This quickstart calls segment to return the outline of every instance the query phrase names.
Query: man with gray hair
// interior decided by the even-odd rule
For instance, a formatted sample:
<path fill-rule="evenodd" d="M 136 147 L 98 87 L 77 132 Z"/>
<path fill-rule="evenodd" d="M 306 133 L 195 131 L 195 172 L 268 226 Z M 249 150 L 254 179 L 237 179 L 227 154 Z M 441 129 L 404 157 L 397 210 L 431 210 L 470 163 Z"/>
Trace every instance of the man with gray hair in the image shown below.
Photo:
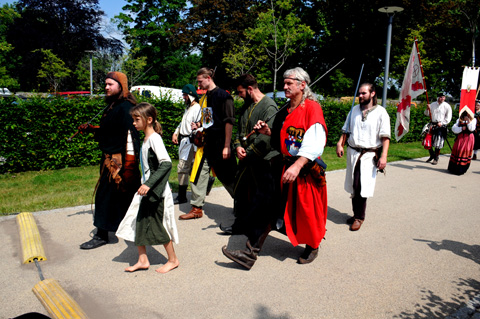
<path fill-rule="evenodd" d="M 281 195 L 277 206 L 271 208 L 277 211 L 273 221 L 255 236 L 249 236 L 246 250 L 228 250 L 225 245 L 222 250 L 225 256 L 248 269 L 252 267 L 270 230 L 276 229 L 287 235 L 293 245 L 306 244 L 305 250 L 297 260 L 298 264 L 306 264 L 311 262 L 317 257 L 319 244 L 324 237 L 326 230 L 325 226 L 327 218 L 327 192 L 324 167 L 320 157 L 323 152 L 326 142 L 327 130 L 321 106 L 316 102 L 309 87 L 310 77 L 303 69 L 299 67 L 285 71 L 284 76 L 284 86 L 285 96 L 290 99 L 289 103 L 277 113 L 271 129 L 268 124 L 260 120 L 253 128 L 259 133 L 271 136 L 271 146 L 282 154 L 282 160 L 281 167 L 276 176 L 278 188 Z"/>

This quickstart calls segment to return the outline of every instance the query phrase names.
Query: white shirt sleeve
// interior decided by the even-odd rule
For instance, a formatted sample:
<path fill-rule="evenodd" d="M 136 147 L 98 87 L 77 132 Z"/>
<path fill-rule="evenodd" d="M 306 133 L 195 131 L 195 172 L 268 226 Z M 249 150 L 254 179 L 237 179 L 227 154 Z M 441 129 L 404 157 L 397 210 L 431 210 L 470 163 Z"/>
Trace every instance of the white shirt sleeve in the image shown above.
<path fill-rule="evenodd" d="M 304 157 L 312 161 L 318 157 L 323 154 L 324 149 L 326 142 L 326 136 L 324 127 L 320 123 L 316 123 L 309 128 L 305 133 L 303 141 L 301 146 L 297 155 Z"/>

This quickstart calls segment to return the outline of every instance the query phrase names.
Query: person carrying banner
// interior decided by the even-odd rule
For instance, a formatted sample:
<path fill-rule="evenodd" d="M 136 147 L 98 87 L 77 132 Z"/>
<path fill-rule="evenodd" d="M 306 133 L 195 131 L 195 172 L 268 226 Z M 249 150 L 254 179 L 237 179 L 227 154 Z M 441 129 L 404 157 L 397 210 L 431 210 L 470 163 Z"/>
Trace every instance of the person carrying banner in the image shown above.
<path fill-rule="evenodd" d="M 476 120 L 476 127 L 474 133 L 475 142 L 474 145 L 474 153 L 472 157 L 472 160 L 477 160 L 477 152 L 479 148 L 480 150 L 480 101 L 477 100 L 475 104 L 475 114 L 474 116 Z"/>
<path fill-rule="evenodd" d="M 373 197 L 377 172 L 385 169 L 387 162 L 387 158 L 391 135 L 390 119 L 386 109 L 377 104 L 377 100 L 376 91 L 374 85 L 369 83 L 361 83 L 358 93 L 360 105 L 355 105 L 351 110 L 342 128 L 343 133 L 337 144 L 336 151 L 338 157 L 343 157 L 344 153 L 344 144 L 347 143 L 347 167 L 344 187 L 347 192 L 351 194 L 353 214 L 355 215 L 347 220 L 347 224 L 351 224 L 350 231 L 358 231 L 361 227 L 365 219 L 367 198 Z"/>
<path fill-rule="evenodd" d="M 432 137 L 432 146 L 429 150 L 430 157 L 428 158 L 426 162 L 432 162 L 432 165 L 437 165 L 438 163 L 440 151 L 444 146 L 445 139 L 447 138 L 447 126 L 450 122 L 452 118 L 452 111 L 451 107 L 445 100 L 445 94 L 441 93 L 437 96 L 437 101 L 427 105 L 427 109 L 425 110 L 424 114 L 430 117 L 431 115 L 431 121 L 432 127 L 431 131 Z M 433 150 L 435 147 L 435 151 Z"/>
<path fill-rule="evenodd" d="M 474 147 L 475 139 L 473 133 L 476 127 L 477 122 L 475 118 L 471 116 L 468 112 L 464 111 L 454 125 L 453 124 L 452 130 L 457 136 L 452 151 L 449 162 L 448 169 L 451 173 L 458 175 L 464 174 L 469 168 L 471 161 L 472 151 Z"/>
<path fill-rule="evenodd" d="M 187 84 L 182 88 L 183 98 L 184 99 L 186 108 L 181 121 L 172 136 L 172 142 L 175 144 L 179 144 L 179 160 L 177 170 L 179 185 L 178 197 L 174 200 L 174 204 L 179 204 L 187 202 L 186 194 L 190 177 L 190 173 L 193 163 L 196 148 L 190 140 L 192 132 L 191 124 L 198 121 L 201 115 L 198 95 L 195 88 L 192 84 Z"/>
<path fill-rule="evenodd" d="M 327 191 L 325 173 L 318 162 L 326 144 L 327 130 L 321 106 L 316 102 L 313 94 L 309 87 L 310 77 L 302 68 L 297 67 L 286 71 L 284 75 L 284 84 L 285 96 L 290 99 L 289 103 L 277 113 L 271 129 L 265 121 L 258 121 L 254 128 L 259 133 L 271 136 L 271 146 L 283 155 L 282 168 L 281 173 L 274 177 L 278 182 L 281 194 L 281 200 L 272 208 L 278 216 L 274 216 L 272 221 L 260 229 L 248 233 L 247 249 L 241 250 L 229 250 L 225 245 L 221 250 L 226 257 L 248 269 L 252 267 L 256 261 L 266 238 L 272 229 L 276 229 L 286 234 L 293 245 L 306 244 L 304 251 L 296 262 L 300 264 L 308 264 L 317 258 L 320 243 L 325 236 L 327 216 Z"/>
<path fill-rule="evenodd" d="M 197 72 L 197 81 L 200 88 L 208 91 L 200 98 L 201 114 L 201 121 L 192 124 L 192 130 L 203 129 L 203 145 L 198 147 L 195 157 L 194 163 L 190 180 L 191 184 L 192 194 L 191 203 L 192 207 L 189 213 L 180 216 L 179 220 L 185 220 L 199 218 L 203 217 L 203 206 L 205 201 L 211 169 L 222 183 L 225 188 L 233 198 L 234 194 L 234 186 L 236 170 L 236 160 L 232 153 L 231 145 L 232 131 L 235 120 L 233 98 L 228 92 L 216 86 L 214 79 L 214 70 L 204 67 Z"/>

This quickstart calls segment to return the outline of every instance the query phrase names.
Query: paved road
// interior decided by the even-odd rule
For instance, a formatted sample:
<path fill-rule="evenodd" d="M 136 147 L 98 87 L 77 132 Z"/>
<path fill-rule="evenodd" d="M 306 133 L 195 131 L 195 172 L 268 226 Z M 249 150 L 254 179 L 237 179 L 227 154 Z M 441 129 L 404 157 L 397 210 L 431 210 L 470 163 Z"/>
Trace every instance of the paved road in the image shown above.
<path fill-rule="evenodd" d="M 271 319 L 318 318 L 444 318 L 480 292 L 480 210 L 478 204 L 480 177 L 480 161 L 474 161 L 465 176 L 450 175 L 446 170 L 448 157 L 442 155 L 438 167 L 425 163 L 425 158 L 393 163 L 388 166 L 387 176 L 378 176 L 375 198 L 368 200 L 367 219 L 359 232 L 350 232 L 345 222 L 351 211 L 349 196 L 343 189 L 345 171 L 329 172 L 327 176 L 329 205 L 326 241 L 322 242 L 319 258 L 310 265 L 297 265 L 296 260 L 304 247 L 293 247 L 283 235 L 275 232 L 268 238 L 260 257 L 251 271 L 244 270 L 223 256 L 220 247 L 243 248 L 245 241 L 243 236 L 228 237 L 219 234 L 218 225 L 231 221 L 232 201 L 223 188 L 213 189 L 205 206 L 206 216 L 200 220 L 178 221 L 180 244 L 175 247 L 181 263 L 179 268 L 167 274 L 159 275 L 153 270 L 166 261 L 164 247 L 158 246 L 147 250 L 152 264 L 150 270 L 132 273 L 123 272 L 124 268 L 136 262 L 137 248 L 121 240 L 92 251 L 83 251 L 78 248 L 93 229 L 90 206 L 35 213 L 48 259 L 40 264 L 46 278 L 55 278 L 92 318 L 266 318 Z M 7 318 L 31 311 L 47 313 L 30 289 L 40 280 L 35 265 L 20 265 L 21 251 L 15 218 L 8 217 L 0 219 L 0 285 L 0 318 Z M 182 204 L 176 215 L 187 212 L 190 205 Z"/>

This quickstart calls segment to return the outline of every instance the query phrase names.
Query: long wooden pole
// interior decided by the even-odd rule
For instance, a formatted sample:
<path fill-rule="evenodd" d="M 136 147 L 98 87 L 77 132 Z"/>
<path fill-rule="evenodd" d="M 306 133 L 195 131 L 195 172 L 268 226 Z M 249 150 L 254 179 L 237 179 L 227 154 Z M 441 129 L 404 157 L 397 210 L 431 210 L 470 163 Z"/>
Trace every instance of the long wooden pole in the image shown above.
<path fill-rule="evenodd" d="M 424 74 L 423 67 L 420 56 L 418 46 L 418 41 L 416 37 L 415 38 L 415 44 L 419 61 L 421 71 L 422 75 L 422 79 L 425 91 L 427 104 L 428 105 L 429 103 L 428 92 L 427 88 Z M 430 120 L 432 120 L 432 115 L 430 110 L 431 109 L 427 107 L 429 112 Z"/>

